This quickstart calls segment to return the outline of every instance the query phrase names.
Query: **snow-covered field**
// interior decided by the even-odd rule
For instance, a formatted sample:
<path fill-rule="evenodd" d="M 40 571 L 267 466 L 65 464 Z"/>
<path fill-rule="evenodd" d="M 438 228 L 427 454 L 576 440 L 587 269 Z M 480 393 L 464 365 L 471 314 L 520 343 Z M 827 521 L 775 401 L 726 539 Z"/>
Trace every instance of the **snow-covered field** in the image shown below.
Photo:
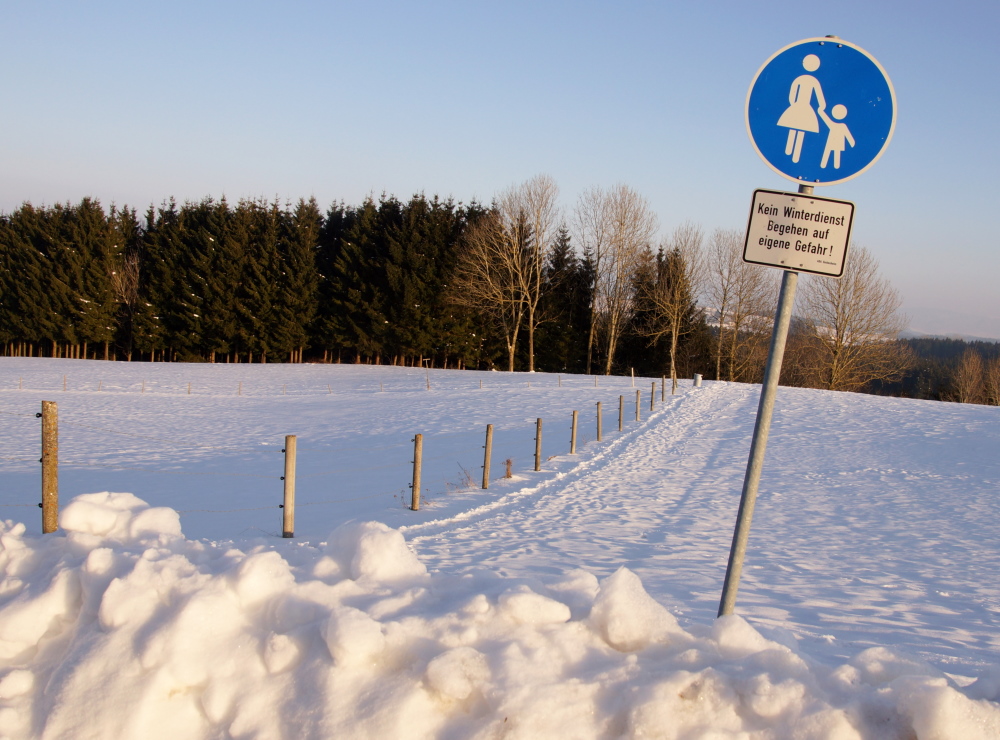
<path fill-rule="evenodd" d="M 757 403 L 756 386 L 689 381 L 649 413 L 650 379 L 530 375 L 357 366 L 162 365 L 0 358 L 0 617 L 0 738 L 900 738 L 1000 738 L 1000 409 L 781 388 L 735 617 L 715 620 Z M 61 531 L 40 535 L 39 401 L 59 402 Z M 299 437 L 296 538 L 281 539 L 282 453 L 286 433 Z M 423 507 L 407 509 L 414 433 L 424 434 Z M 485 425 L 496 426 L 491 487 L 480 490 Z M 535 420 L 544 418 L 542 471 L 533 471 Z M 568 454 L 572 410 L 580 411 L 578 455 Z M 604 406 L 604 440 L 595 441 L 595 403 Z M 642 390 L 641 421 L 635 422 L 635 389 Z M 618 431 L 619 395 L 625 397 L 624 430 Z M 501 478 L 508 457 L 515 475 Z"/>

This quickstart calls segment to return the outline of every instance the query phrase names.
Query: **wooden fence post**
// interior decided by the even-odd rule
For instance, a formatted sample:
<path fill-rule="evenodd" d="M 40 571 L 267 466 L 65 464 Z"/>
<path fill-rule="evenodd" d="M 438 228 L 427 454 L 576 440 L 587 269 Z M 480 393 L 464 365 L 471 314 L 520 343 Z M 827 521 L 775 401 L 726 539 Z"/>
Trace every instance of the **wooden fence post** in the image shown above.
<path fill-rule="evenodd" d="M 624 400 L 624 396 L 620 395 L 619 400 L 618 428 L 619 431 L 622 431 L 623 427 Z"/>
<path fill-rule="evenodd" d="M 542 450 L 542 419 L 538 418 L 536 422 L 535 453 L 535 471 L 540 471 L 540 467 Z"/>
<path fill-rule="evenodd" d="M 486 438 L 484 447 L 485 451 L 484 456 L 482 489 L 487 490 L 489 485 L 493 434 L 493 425 L 488 423 L 486 430 Z"/>
<path fill-rule="evenodd" d="M 413 478 L 411 485 L 411 510 L 415 511 L 419 510 L 420 505 L 421 483 L 422 459 L 422 447 L 423 439 L 422 434 L 416 434 L 413 440 L 414 444 Z"/>
<path fill-rule="evenodd" d="M 58 411 L 56 402 L 42 401 L 41 405 L 42 411 L 39 415 L 41 419 L 41 431 L 42 453 L 41 457 L 42 471 L 41 477 L 42 495 L 42 533 L 56 532 L 58 525 L 59 506 L 58 497 Z"/>
<path fill-rule="evenodd" d="M 572 413 L 571 438 L 570 443 L 570 454 L 576 454 L 577 431 L 578 417 L 578 411 L 574 410 Z"/>
<path fill-rule="evenodd" d="M 656 384 L 653 380 L 652 385 L 650 403 L 650 412 L 655 411 L 655 390 Z"/>
<path fill-rule="evenodd" d="M 637 422 L 641 421 L 640 411 L 641 395 L 641 391 L 637 389 L 636 391 L 635 412 L 635 421 Z"/>
<path fill-rule="evenodd" d="M 602 441 L 602 407 L 601 402 L 597 402 L 596 406 L 597 408 L 596 417 L 596 438 L 598 442 Z"/>
<path fill-rule="evenodd" d="M 283 451 L 285 455 L 284 472 L 282 479 L 284 483 L 283 510 L 283 538 L 294 538 L 295 496 L 296 461 L 297 435 L 285 435 L 285 447 Z"/>

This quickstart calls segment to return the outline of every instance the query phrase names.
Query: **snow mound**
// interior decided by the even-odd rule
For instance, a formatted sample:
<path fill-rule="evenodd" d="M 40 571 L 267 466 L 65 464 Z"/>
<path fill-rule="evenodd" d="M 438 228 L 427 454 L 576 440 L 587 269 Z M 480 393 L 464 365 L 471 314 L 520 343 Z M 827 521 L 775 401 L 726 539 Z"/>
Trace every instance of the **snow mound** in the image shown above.
<path fill-rule="evenodd" d="M 39 536 L 8 520 L 0 528 L 0 738 L 265 738 L 608 737 L 801 739 L 910 738 L 1000 738 L 999 669 L 993 666 L 965 690 L 923 663 L 883 648 L 868 649 L 846 664 L 829 667 L 766 637 L 737 615 L 686 632 L 668 609 L 651 598 L 636 575 L 623 567 L 599 583 L 579 570 L 549 585 L 514 583 L 488 572 L 459 577 L 427 572 L 398 532 L 382 524 L 352 522 L 333 531 L 323 551 L 288 541 L 242 550 L 183 538 L 175 512 L 150 507 L 130 494 L 101 493 L 77 497 L 64 509 L 61 533 Z"/>

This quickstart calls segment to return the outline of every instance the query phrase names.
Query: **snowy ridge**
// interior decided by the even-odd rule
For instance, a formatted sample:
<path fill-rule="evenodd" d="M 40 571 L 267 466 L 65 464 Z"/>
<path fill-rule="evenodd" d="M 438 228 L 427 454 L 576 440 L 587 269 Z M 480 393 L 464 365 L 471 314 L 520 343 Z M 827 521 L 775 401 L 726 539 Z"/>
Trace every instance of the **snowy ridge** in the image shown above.
<path fill-rule="evenodd" d="M 171 509 L 149 507 L 128 493 L 80 496 L 63 511 L 63 535 L 27 535 L 23 525 L 4 525 L 0 539 L 5 588 L 0 623 L 0 733 L 9 738 L 299 738 L 686 737 L 703 735 L 762 738 L 991 738 L 1000 730 L 1000 671 L 994 671 L 962 691 L 929 666 L 883 648 L 872 648 L 841 665 L 827 668 L 796 651 L 794 640 L 768 640 L 739 616 L 685 631 L 625 567 L 601 581 L 583 570 L 572 571 L 543 588 L 484 574 L 470 578 L 428 573 L 398 532 L 378 523 L 343 524 L 323 548 L 257 547 L 247 551 L 186 540 Z"/>

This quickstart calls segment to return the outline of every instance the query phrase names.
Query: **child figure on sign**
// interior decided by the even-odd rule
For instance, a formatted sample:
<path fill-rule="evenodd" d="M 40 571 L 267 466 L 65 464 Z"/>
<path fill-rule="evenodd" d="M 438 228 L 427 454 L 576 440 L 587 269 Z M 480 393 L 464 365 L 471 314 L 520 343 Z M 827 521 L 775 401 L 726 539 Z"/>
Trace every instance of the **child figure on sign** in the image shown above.
<path fill-rule="evenodd" d="M 831 152 L 834 156 L 834 168 L 839 170 L 841 161 L 841 154 L 845 149 L 848 143 L 854 148 L 855 141 L 847 125 L 841 122 L 847 115 L 847 108 L 840 103 L 832 107 L 832 118 L 826 114 L 825 110 L 819 108 L 818 113 L 828 127 L 829 131 L 820 167 L 826 168 Z"/>

